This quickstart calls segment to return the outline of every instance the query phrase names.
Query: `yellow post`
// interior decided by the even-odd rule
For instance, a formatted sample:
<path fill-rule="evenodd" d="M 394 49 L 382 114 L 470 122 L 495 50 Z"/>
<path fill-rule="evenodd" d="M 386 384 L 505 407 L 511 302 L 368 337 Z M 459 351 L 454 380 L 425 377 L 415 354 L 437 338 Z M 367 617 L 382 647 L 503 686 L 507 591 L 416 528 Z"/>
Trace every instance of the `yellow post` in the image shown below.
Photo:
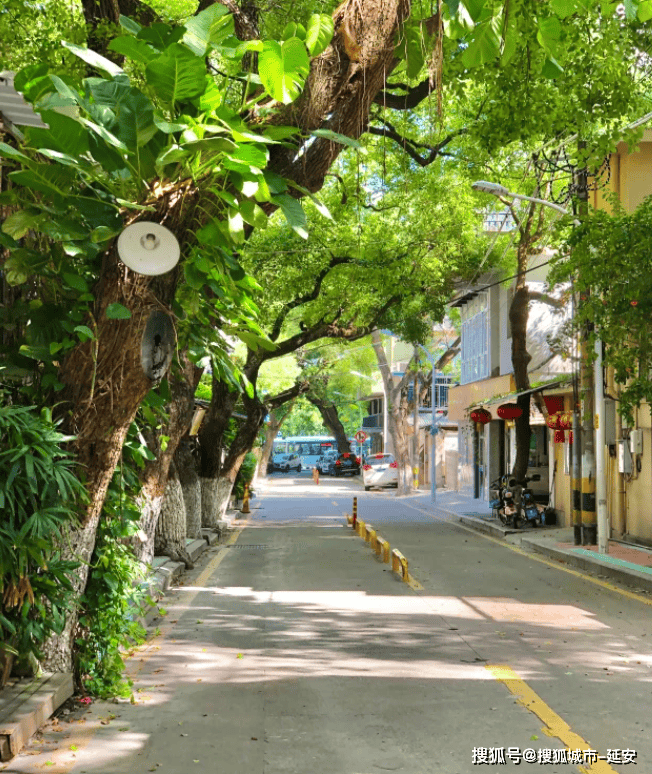
<path fill-rule="evenodd" d="M 354 529 L 357 522 L 357 497 L 353 497 L 352 513 L 353 517 L 353 521 Z"/>
<path fill-rule="evenodd" d="M 317 467 L 314 467 L 312 471 L 312 476 L 314 481 L 316 485 L 319 485 L 320 481 L 319 480 L 319 471 Z"/>
<path fill-rule="evenodd" d="M 243 503 L 241 510 L 241 513 L 248 514 L 250 513 L 249 500 L 249 484 L 245 484 L 244 488 Z"/>

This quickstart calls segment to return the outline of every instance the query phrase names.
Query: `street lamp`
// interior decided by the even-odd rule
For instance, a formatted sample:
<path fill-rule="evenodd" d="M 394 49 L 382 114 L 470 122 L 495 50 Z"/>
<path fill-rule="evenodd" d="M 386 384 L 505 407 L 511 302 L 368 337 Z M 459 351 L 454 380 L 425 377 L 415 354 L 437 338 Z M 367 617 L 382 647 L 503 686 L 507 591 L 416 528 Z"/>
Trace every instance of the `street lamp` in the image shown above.
<path fill-rule="evenodd" d="M 565 208 L 553 202 L 512 192 L 502 185 L 486 181 L 475 181 L 471 186 L 473 190 L 480 192 L 490 194 L 499 197 L 507 197 L 527 201 L 544 205 L 555 210 L 564 215 L 570 214 Z M 579 220 L 574 220 L 575 226 L 580 224 Z"/>
<path fill-rule="evenodd" d="M 597 420 L 595 451 L 595 469 L 596 479 L 595 483 L 597 498 L 597 535 L 599 551 L 604 554 L 608 554 L 609 527 L 606 503 L 605 456 L 604 452 L 605 438 L 604 391 L 603 378 L 602 353 L 602 343 L 596 339 L 595 348 L 596 360 L 594 368 L 594 389 Z M 507 197 L 537 203 L 555 210 L 563 215 L 570 215 L 569 211 L 554 202 L 509 191 L 506 187 L 499 184 L 487 181 L 475 181 L 471 186 L 473 190 L 499 197 Z M 573 411 L 573 428 L 577 445 L 579 421 L 577 411 Z M 573 477 L 576 481 L 579 477 L 579 458 L 574 454 L 573 467 Z M 573 226 L 582 225 L 578 218 L 573 218 Z M 586 465 L 590 467 L 587 453 Z"/>

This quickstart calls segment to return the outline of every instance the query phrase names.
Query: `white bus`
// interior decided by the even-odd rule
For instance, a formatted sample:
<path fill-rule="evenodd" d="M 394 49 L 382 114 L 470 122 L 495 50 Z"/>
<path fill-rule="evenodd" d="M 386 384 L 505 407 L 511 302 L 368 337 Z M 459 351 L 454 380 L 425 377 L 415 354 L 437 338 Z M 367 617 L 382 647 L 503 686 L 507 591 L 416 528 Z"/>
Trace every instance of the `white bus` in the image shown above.
<path fill-rule="evenodd" d="M 333 437 L 321 436 L 293 436 L 285 438 L 278 438 L 273 441 L 273 452 L 274 456 L 279 454 L 294 453 L 299 455 L 301 459 L 302 467 L 307 468 L 314 467 L 318 459 L 327 451 L 338 448 L 336 441 Z"/>
<path fill-rule="evenodd" d="M 285 438 L 276 438 L 273 443 L 273 454 L 297 453 L 301 459 L 302 467 L 311 468 L 315 466 L 319 458 L 329 450 L 337 450 L 337 443 L 334 437 L 324 436 L 293 436 Z M 355 454 L 360 447 L 354 439 L 349 439 L 351 443 L 351 449 Z M 362 453 L 368 453 L 369 438 L 362 447 Z"/>

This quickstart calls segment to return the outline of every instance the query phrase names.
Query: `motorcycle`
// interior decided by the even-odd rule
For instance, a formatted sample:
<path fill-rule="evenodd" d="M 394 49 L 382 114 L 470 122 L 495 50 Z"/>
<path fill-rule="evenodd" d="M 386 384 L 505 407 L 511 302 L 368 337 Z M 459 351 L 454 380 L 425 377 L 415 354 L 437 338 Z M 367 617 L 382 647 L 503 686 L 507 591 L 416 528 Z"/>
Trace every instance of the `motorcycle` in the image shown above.
<path fill-rule="evenodd" d="M 540 480 L 540 475 L 536 474 L 534 476 L 526 478 L 522 483 L 520 502 L 520 510 L 524 517 L 526 522 L 544 524 L 545 522 L 545 507 L 537 503 L 531 488 L 526 485 L 531 481 L 536 481 Z"/>
<path fill-rule="evenodd" d="M 491 487 L 496 496 L 489 502 L 492 508 L 492 512 L 496 514 L 503 525 L 516 527 L 518 518 L 518 509 L 514 499 L 513 487 L 516 481 L 508 475 L 504 475 L 492 482 Z"/>

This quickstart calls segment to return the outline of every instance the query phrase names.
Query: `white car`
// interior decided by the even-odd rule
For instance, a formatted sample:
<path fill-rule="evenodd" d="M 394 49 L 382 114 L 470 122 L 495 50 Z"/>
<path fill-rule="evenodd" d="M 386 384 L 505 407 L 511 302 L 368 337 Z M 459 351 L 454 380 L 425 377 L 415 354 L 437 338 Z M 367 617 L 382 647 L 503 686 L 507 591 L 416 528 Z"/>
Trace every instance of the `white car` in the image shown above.
<path fill-rule="evenodd" d="M 329 450 L 318 459 L 316 466 L 320 474 L 325 475 L 329 474 L 330 468 L 332 463 L 334 463 L 338 456 L 338 450 Z"/>
<path fill-rule="evenodd" d="M 362 471 L 363 480 L 365 491 L 367 491 L 372 487 L 378 487 L 391 486 L 398 487 L 398 465 L 392 454 L 381 453 L 367 456 Z"/>
<path fill-rule="evenodd" d="M 302 469 L 301 458 L 296 454 L 282 454 L 280 455 L 276 455 L 274 459 L 274 469 L 286 472 L 295 469 L 300 473 Z"/>

